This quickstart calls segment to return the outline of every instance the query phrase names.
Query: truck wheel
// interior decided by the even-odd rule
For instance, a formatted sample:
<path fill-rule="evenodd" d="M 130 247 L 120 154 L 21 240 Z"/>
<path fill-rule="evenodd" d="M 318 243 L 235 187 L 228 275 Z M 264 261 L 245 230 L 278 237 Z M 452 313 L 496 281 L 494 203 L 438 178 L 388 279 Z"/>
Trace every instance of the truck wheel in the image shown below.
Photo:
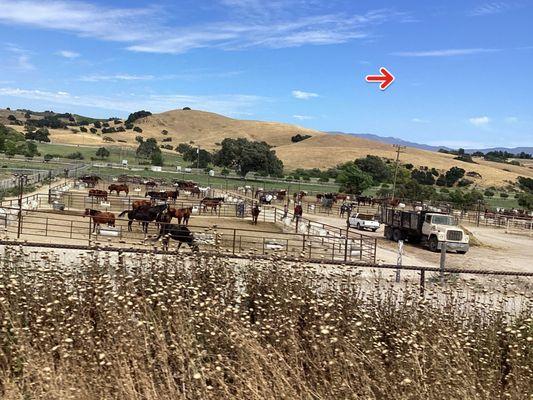
<path fill-rule="evenodd" d="M 357 223 L 357 227 L 356 225 L 357 230 L 361 230 L 360 223 Z"/>
<path fill-rule="evenodd" d="M 377 228 L 375 228 L 371 230 L 373 231 L 371 232 L 376 232 L 377 230 Z"/>
<path fill-rule="evenodd" d="M 429 247 L 430 251 L 435 252 L 439 251 L 438 250 L 438 239 L 434 236 L 432 236 L 429 241 Z"/>
<path fill-rule="evenodd" d="M 458 254 L 462 254 L 463 255 L 467 253 L 467 251 L 457 251 Z"/>
<path fill-rule="evenodd" d="M 392 237 L 393 241 L 397 242 L 403 239 L 403 235 L 400 229 L 395 228 L 392 233 Z"/>

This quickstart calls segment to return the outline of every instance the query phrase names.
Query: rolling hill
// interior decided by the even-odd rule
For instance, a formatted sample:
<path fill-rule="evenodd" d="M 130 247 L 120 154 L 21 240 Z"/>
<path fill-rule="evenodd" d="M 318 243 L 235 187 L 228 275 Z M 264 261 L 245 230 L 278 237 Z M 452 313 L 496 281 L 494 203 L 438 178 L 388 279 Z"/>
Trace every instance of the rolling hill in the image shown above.
<path fill-rule="evenodd" d="M 98 128 L 96 134 L 80 132 L 79 127 L 70 126 L 66 129 L 50 129 L 52 142 L 57 143 L 99 146 L 119 146 L 136 147 L 135 136 L 140 135 L 146 138 L 153 137 L 161 144 L 169 144 L 175 147 L 181 143 L 189 143 L 214 151 L 225 137 L 264 141 L 273 146 L 287 169 L 306 168 L 327 168 L 371 154 L 391 159 L 395 159 L 395 150 L 391 144 L 346 134 L 330 134 L 289 124 L 235 119 L 208 112 L 191 110 L 173 110 L 167 112 L 156 114 L 136 120 L 134 125 L 142 130 L 141 134 L 130 129 L 123 132 L 104 133 Z M 492 162 L 476 159 L 476 164 L 457 161 L 451 155 L 411 147 L 407 147 L 401 158 L 402 163 L 411 163 L 416 166 L 426 166 L 445 171 L 454 166 L 459 166 L 467 171 L 481 173 L 482 179 L 476 179 L 476 186 L 502 186 L 515 181 L 518 176 L 533 177 L 533 168 L 529 166 L 517 166 Z M 312 136 L 304 141 L 293 143 L 291 137 L 297 134 Z M 0 119 L 5 119 L 9 114 L 4 110 L 0 110 Z M 23 121 L 24 113 L 9 111 Z M 112 121 L 109 126 L 124 126 L 123 121 L 115 125 Z M 115 141 L 110 143 L 103 140 L 106 136 Z M 24 126 L 13 126 L 21 132 Z M 89 124 L 86 128 L 94 128 L 94 124 Z"/>

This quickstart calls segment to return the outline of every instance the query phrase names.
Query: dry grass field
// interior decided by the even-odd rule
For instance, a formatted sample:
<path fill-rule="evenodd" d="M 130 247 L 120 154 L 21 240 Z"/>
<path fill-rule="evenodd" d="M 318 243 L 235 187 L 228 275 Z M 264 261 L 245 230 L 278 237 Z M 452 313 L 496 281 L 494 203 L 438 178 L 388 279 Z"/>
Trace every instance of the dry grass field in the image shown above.
<path fill-rule="evenodd" d="M 388 144 L 347 135 L 333 135 L 288 124 L 234 119 L 207 112 L 192 110 L 173 110 L 137 120 L 135 124 L 144 130 L 140 135 L 146 138 L 152 137 L 162 144 L 163 138 L 173 138 L 168 144 L 175 146 L 181 143 L 192 143 L 206 149 L 215 150 L 225 137 L 265 141 L 275 147 L 276 152 L 288 170 L 299 168 L 328 168 L 369 154 L 394 159 L 395 155 L 394 148 Z M 466 163 L 453 159 L 453 155 L 438 153 L 408 147 L 402 157 L 402 162 L 411 163 L 416 166 L 426 166 L 445 171 L 454 166 L 458 166 L 466 170 L 481 173 L 482 179 L 473 179 L 477 185 L 485 187 L 493 186 L 502 187 L 515 180 L 519 176 L 533 177 L 533 168 L 529 166 L 516 166 L 479 160 L 477 164 Z M 119 145 L 133 148 L 137 146 L 135 138 L 139 133 L 130 131 L 106 134 L 75 133 L 63 130 L 51 130 L 51 141 L 60 144 L 101 145 L 110 146 Z M 297 143 L 291 143 L 291 137 L 297 134 L 311 135 L 311 138 Z M 0 109 L 0 122 L 6 119 L 10 112 Z M 115 143 L 106 143 L 103 139 L 105 135 L 114 138 Z M 14 115 L 23 120 L 23 114 L 11 111 Z M 16 130 L 23 131 L 23 126 L 13 126 Z M 169 135 L 163 135 L 162 130 L 167 130 Z M 118 144 L 118 140 L 125 141 Z"/>
<path fill-rule="evenodd" d="M 502 280 L 496 290 L 476 289 L 460 279 L 444 290 L 429 283 L 426 298 L 420 297 L 417 287 L 405 282 L 394 287 L 383 278 L 360 279 L 354 270 L 331 272 L 306 264 L 266 260 L 240 261 L 211 257 L 132 255 L 117 256 L 99 252 L 79 254 L 74 263 L 62 261 L 58 253 L 7 247 L 0 263 L 0 398 L 5 399 L 141 399 L 145 400 L 168 399 L 392 399 L 460 400 L 527 399 L 533 391 L 533 373 L 531 292 L 520 292 Z"/>

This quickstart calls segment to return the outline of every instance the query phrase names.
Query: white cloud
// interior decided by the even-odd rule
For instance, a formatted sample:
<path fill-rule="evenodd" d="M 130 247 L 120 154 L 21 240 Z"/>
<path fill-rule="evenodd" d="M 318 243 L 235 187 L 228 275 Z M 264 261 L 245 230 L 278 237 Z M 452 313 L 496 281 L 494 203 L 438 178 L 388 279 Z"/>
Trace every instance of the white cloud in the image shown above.
<path fill-rule="evenodd" d="M 8 52 L 14 54 L 8 61 L 7 65 L 12 68 L 17 70 L 26 71 L 30 71 L 35 69 L 35 66 L 31 62 L 30 53 L 29 51 L 11 43 L 6 43 L 5 48 Z"/>
<path fill-rule="evenodd" d="M 148 109 L 153 112 L 161 112 L 188 106 L 194 109 L 201 109 L 226 115 L 238 115 L 256 108 L 258 104 L 270 100 L 260 96 L 239 94 L 213 95 L 160 94 L 151 94 L 147 95 L 132 93 L 128 95 L 101 96 L 95 95 L 76 95 L 62 91 L 45 91 L 34 89 L 11 88 L 5 87 L 0 89 L 0 96 L 14 97 L 59 104 L 64 104 L 74 106 L 92 107 L 110 111 L 121 111 L 129 113 L 133 110 Z"/>
<path fill-rule="evenodd" d="M 501 51 L 500 49 L 480 48 L 466 48 L 464 49 L 444 49 L 440 50 L 418 51 L 409 51 L 397 52 L 391 53 L 391 55 L 405 57 L 449 57 L 467 55 L 477 54 L 482 53 L 488 53 Z"/>
<path fill-rule="evenodd" d="M 293 118 L 299 120 L 303 121 L 304 120 L 311 120 L 315 118 L 313 116 L 301 115 L 293 115 Z"/>
<path fill-rule="evenodd" d="M 320 96 L 319 95 L 315 93 L 308 92 L 297 90 L 293 90 L 292 92 L 292 96 L 297 99 L 306 100 L 308 100 L 312 98 L 316 98 Z"/>
<path fill-rule="evenodd" d="M 411 121 L 415 123 L 428 123 L 429 121 L 425 119 L 417 118 L 412 118 Z"/>
<path fill-rule="evenodd" d="M 470 12 L 470 16 L 481 16 L 497 14 L 504 12 L 514 7 L 514 5 L 507 2 L 490 2 L 477 7 Z"/>
<path fill-rule="evenodd" d="M 308 45 L 322 45 L 347 42 L 354 39 L 367 37 L 373 27 L 391 20 L 401 21 L 406 15 L 389 9 L 372 10 L 362 14 L 320 14 L 308 5 L 319 6 L 320 2 L 305 0 L 293 0 L 289 3 L 278 1 L 269 2 L 268 8 L 262 1 L 250 0 L 225 0 L 226 5 L 243 8 L 247 10 L 268 10 L 269 14 L 256 19 L 239 13 L 229 13 L 227 20 L 217 20 L 204 24 L 182 25 L 178 27 L 168 21 L 168 11 L 161 7 L 123 8 L 99 6 L 82 1 L 62 0 L 52 0 L 44 2 L 35 0 L 16 0 L 4 1 L 0 0 L 0 23 L 21 25 L 73 33 L 79 36 L 126 43 L 129 50 L 140 52 L 178 54 L 194 49 L 209 47 L 227 50 L 234 50 L 253 47 L 281 48 Z M 300 7 L 295 15 L 287 4 L 305 4 L 309 7 Z"/>
<path fill-rule="evenodd" d="M 485 116 L 481 116 L 479 117 L 473 117 L 469 119 L 469 122 L 473 125 L 477 127 L 486 127 L 491 121 L 491 119 L 489 117 Z"/>
<path fill-rule="evenodd" d="M 80 55 L 79 53 L 67 50 L 61 50 L 56 53 L 56 54 L 62 57 L 69 59 L 74 59 L 80 57 Z"/>
<path fill-rule="evenodd" d="M 155 76 L 151 75 L 141 75 L 119 74 L 114 75 L 92 75 L 84 76 L 79 79 L 82 81 L 88 82 L 111 81 L 134 81 L 153 80 Z"/>
<path fill-rule="evenodd" d="M 519 119 L 516 117 L 510 116 L 505 118 L 505 122 L 509 124 L 514 124 L 519 122 Z"/>

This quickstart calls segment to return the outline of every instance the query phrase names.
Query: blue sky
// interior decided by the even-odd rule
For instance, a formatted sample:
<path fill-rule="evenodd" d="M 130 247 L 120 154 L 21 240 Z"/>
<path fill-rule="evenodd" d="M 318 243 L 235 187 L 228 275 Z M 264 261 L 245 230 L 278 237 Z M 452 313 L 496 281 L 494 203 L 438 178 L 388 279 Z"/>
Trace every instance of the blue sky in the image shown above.
<path fill-rule="evenodd" d="M 0 107 L 24 108 L 75 112 L 96 117 L 124 116 L 141 108 L 156 112 L 188 106 L 237 118 L 280 121 L 322 130 L 333 130 L 394 136 L 413 141 L 457 147 L 514 146 L 533 146 L 533 82 L 529 76 L 533 69 L 533 0 L 482 1 L 454 0 L 439 1 L 267 0 L 140 1 L 136 0 L 74 1 L 0 0 Z M 397 79 L 385 92 L 364 80 L 365 75 L 377 73 L 381 66 L 387 67 Z"/>

